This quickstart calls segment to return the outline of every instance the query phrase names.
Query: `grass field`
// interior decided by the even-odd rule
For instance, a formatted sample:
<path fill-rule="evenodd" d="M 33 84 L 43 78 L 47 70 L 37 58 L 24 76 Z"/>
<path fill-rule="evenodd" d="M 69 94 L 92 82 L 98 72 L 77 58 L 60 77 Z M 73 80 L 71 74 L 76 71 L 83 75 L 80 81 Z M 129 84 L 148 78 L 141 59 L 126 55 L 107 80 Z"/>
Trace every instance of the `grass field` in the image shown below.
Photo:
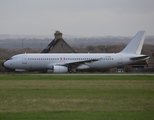
<path fill-rule="evenodd" d="M 87 76 L 71 76 L 67 75 L 63 76 L 54 76 L 46 75 L 48 76 L 40 75 L 0 75 L 0 120 L 35 120 L 49 120 L 53 119 L 58 120 L 66 120 L 70 119 L 79 120 L 99 120 L 103 119 L 108 120 L 150 120 L 154 119 L 154 76 Z"/>

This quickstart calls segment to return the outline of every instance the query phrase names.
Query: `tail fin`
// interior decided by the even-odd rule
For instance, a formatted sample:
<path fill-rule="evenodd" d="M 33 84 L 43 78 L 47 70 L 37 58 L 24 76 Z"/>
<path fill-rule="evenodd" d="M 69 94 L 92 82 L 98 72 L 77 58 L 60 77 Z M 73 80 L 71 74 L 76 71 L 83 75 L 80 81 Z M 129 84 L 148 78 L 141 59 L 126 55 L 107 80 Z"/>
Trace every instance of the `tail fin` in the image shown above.
<path fill-rule="evenodd" d="M 147 32 L 143 31 L 139 31 L 131 41 L 120 53 L 127 53 L 125 54 L 129 53 L 133 53 L 139 55 L 141 52 L 143 45 L 145 37 L 145 33 Z"/>

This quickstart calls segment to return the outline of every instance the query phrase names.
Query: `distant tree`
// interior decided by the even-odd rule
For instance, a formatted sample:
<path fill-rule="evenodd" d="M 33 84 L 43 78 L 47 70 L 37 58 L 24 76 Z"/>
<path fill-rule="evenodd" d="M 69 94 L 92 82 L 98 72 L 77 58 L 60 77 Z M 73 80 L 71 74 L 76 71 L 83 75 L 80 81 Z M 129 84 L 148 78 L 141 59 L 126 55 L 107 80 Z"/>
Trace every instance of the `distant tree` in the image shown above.
<path fill-rule="evenodd" d="M 97 46 L 100 51 L 101 49 L 101 52 L 105 52 L 105 45 L 99 45 Z"/>
<path fill-rule="evenodd" d="M 88 52 L 95 53 L 101 53 L 101 50 L 96 46 L 88 46 L 85 48 Z"/>

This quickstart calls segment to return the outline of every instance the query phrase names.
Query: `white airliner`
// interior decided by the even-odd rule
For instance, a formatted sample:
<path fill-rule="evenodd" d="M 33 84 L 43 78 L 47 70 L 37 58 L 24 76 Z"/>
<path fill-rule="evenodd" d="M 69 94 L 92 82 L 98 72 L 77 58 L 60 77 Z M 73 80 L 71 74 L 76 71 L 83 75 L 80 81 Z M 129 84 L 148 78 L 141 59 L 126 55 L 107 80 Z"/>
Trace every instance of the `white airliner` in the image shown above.
<path fill-rule="evenodd" d="M 26 54 L 28 53 L 23 54 L 19 54 L 12 57 L 4 63 L 4 66 L 11 69 L 15 69 L 15 71 L 37 70 L 45 69 L 54 73 L 63 73 L 67 72 L 72 71 L 87 69 L 104 69 L 121 66 L 123 65 L 130 64 L 148 59 L 149 59 L 149 56 L 140 54 L 141 52 L 144 41 L 145 35 L 145 31 L 139 31 L 136 35 L 126 47 L 120 52 L 115 54 L 116 53 L 65 53 L 58 53 L 60 54 L 54 53 L 40 53 L 36 54 L 34 53 Z"/>

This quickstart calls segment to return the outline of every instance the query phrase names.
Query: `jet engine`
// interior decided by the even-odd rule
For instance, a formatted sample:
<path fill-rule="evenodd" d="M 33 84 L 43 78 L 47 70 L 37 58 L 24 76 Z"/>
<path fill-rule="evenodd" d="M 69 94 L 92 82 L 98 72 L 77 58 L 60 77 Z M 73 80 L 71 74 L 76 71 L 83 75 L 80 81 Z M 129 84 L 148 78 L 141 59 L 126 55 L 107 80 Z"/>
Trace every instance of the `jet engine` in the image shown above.
<path fill-rule="evenodd" d="M 68 68 L 65 66 L 53 66 L 53 73 L 64 73 L 68 72 Z"/>

